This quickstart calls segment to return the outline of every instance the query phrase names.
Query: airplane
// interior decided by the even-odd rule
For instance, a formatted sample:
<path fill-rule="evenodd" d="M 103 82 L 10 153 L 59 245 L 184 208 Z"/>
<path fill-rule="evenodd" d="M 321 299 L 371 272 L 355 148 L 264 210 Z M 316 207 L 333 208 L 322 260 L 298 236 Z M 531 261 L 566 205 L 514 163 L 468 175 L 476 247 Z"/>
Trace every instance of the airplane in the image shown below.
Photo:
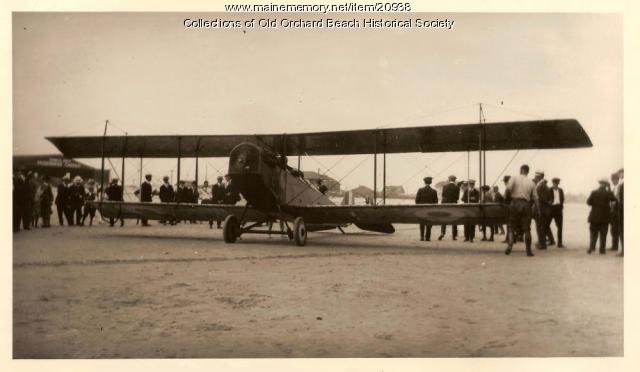
<path fill-rule="evenodd" d="M 492 225 L 505 224 L 508 214 L 508 207 L 497 203 L 388 205 L 383 191 L 383 205 L 377 204 L 377 161 L 379 153 L 383 155 L 383 185 L 386 185 L 386 154 L 418 152 L 479 152 L 480 186 L 486 183 L 486 151 L 528 149 L 560 149 L 592 147 L 591 139 L 576 119 L 552 119 L 468 124 L 282 134 L 224 135 L 177 135 L 107 136 L 107 120 L 103 136 L 75 137 L 46 137 L 67 158 L 102 158 L 103 174 L 105 157 L 122 157 L 122 179 L 124 179 L 124 158 L 177 158 L 178 182 L 180 173 L 180 163 L 182 158 L 196 158 L 196 179 L 198 179 L 198 157 L 229 157 L 228 173 L 232 182 L 246 201 L 245 206 L 207 204 L 175 203 L 122 202 L 100 199 L 91 203 L 106 217 L 160 220 L 224 220 L 223 235 L 225 243 L 233 243 L 244 234 L 285 234 L 299 246 L 306 245 L 308 232 L 339 228 L 351 223 L 364 230 L 390 234 L 394 232 L 393 223 L 408 224 L 427 223 L 433 225 L 470 223 Z M 300 156 L 305 155 L 345 155 L 374 154 L 374 205 L 337 205 L 306 180 L 300 170 Z M 281 231 L 273 232 L 260 227 L 281 221 Z M 298 156 L 298 168 L 293 168 L 287 163 L 290 156 Z M 100 183 L 104 190 L 104 175 Z"/>

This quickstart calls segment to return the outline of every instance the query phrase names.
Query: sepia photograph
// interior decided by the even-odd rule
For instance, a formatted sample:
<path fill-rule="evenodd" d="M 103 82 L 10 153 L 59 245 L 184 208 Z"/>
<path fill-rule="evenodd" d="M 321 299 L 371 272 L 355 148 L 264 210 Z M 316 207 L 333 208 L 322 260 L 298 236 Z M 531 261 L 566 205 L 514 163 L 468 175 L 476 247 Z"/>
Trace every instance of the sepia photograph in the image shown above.
<path fill-rule="evenodd" d="M 623 15 L 614 13 L 427 13 L 412 11 L 410 3 L 384 3 L 380 9 L 350 2 L 337 6 L 268 4 L 249 8 L 236 4 L 218 12 L 13 12 L 11 16 L 12 218 L 11 358 L 18 359 L 330 358 L 474 358 L 625 357 L 624 258 L 624 152 Z"/>

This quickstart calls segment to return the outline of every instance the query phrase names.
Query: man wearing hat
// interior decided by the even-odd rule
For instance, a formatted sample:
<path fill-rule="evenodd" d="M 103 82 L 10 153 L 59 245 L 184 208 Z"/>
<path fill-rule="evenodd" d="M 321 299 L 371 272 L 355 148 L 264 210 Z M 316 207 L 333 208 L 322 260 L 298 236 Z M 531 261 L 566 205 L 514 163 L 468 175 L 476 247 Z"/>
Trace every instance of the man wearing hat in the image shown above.
<path fill-rule="evenodd" d="M 55 202 L 59 222 L 60 226 L 64 226 L 64 217 L 66 214 L 65 212 L 67 208 L 67 195 L 70 179 L 68 172 L 62 177 L 62 181 L 57 187 L 57 191 L 54 204 Z M 70 224 L 69 220 L 66 221 Z"/>
<path fill-rule="evenodd" d="M 105 193 L 109 201 L 123 201 L 123 190 L 122 186 L 118 185 L 118 178 L 113 178 L 109 186 L 105 189 Z M 110 216 L 109 221 L 110 228 L 114 226 L 114 218 Z M 120 225 L 123 226 L 124 224 L 124 219 L 120 218 Z"/>
<path fill-rule="evenodd" d="M 505 192 L 511 200 L 510 211 L 510 227 L 507 233 L 508 247 L 505 252 L 506 256 L 510 254 L 516 239 L 516 231 L 520 232 L 524 235 L 524 239 L 527 256 L 534 256 L 531 250 L 531 241 L 532 243 L 530 228 L 532 214 L 531 207 L 531 202 L 534 197 L 534 193 L 535 185 L 532 180 L 528 178 L 529 170 L 529 166 L 525 164 L 521 166 L 519 175 L 509 179 Z"/>
<path fill-rule="evenodd" d="M 534 192 L 534 207 L 533 214 L 536 225 L 536 231 L 538 239 L 537 248 L 542 250 L 547 249 L 547 238 L 549 234 L 550 213 L 550 191 L 544 179 L 544 172 L 540 171 L 537 171 L 533 180 L 536 185 Z"/>
<path fill-rule="evenodd" d="M 161 202 L 162 203 L 164 203 L 173 202 L 175 197 L 174 194 L 174 190 L 172 186 L 169 181 L 169 177 L 164 175 L 163 180 L 163 184 L 160 186 L 158 195 Z M 160 223 L 165 224 L 166 224 L 166 220 L 160 220 Z"/>
<path fill-rule="evenodd" d="M 95 201 L 97 198 L 97 194 L 95 186 L 95 182 L 93 179 L 89 179 L 86 184 L 87 187 L 85 191 L 85 202 L 81 225 L 85 226 L 84 225 L 86 218 L 88 217 L 90 218 L 89 222 L 89 226 L 91 226 L 96 213 L 96 208 L 87 202 L 91 201 Z"/>
<path fill-rule="evenodd" d="M 551 212 L 551 219 L 549 222 L 549 226 L 553 220 L 557 229 L 557 248 L 564 248 L 563 241 L 563 214 L 564 194 L 563 189 L 559 187 L 560 180 L 557 176 L 552 179 L 551 195 L 552 193 Z M 552 238 L 552 233 L 550 227 L 549 232 Z"/>
<path fill-rule="evenodd" d="M 435 189 L 431 188 L 432 177 L 426 177 L 423 179 L 425 186 L 419 189 L 416 195 L 415 202 L 417 204 L 437 204 L 438 200 L 437 193 Z M 430 241 L 431 229 L 432 225 L 425 223 L 420 223 L 420 241 Z"/>
<path fill-rule="evenodd" d="M 152 202 L 152 194 L 153 194 L 151 182 L 152 178 L 152 174 L 146 174 L 145 179 L 141 185 L 140 190 L 140 202 Z M 148 223 L 148 220 L 143 218 L 141 221 L 141 225 L 145 227 L 150 226 Z"/>
<path fill-rule="evenodd" d="M 610 221 L 610 203 L 616 200 L 613 194 L 609 189 L 609 182 L 605 177 L 599 180 L 599 186 L 596 190 L 592 191 L 587 201 L 587 204 L 592 207 L 587 221 L 590 223 L 590 246 L 588 252 L 590 254 L 594 252 L 597 240 L 600 239 L 599 250 L 599 254 L 605 254 L 607 232 Z"/>
<path fill-rule="evenodd" d="M 71 215 L 71 220 L 69 221 L 69 225 L 74 226 L 82 226 L 82 208 L 85 202 L 85 190 L 81 176 L 75 176 L 73 182 L 73 184 L 69 187 L 68 192 L 68 198 L 70 207 Z"/>
<path fill-rule="evenodd" d="M 472 180 L 468 180 L 468 186 L 463 193 L 462 198 L 463 203 L 479 203 L 480 193 L 475 187 L 475 180 L 470 179 Z M 475 237 L 475 225 L 467 223 L 464 227 L 465 242 L 472 242 Z"/>
<path fill-rule="evenodd" d="M 24 204 L 29 197 L 28 188 L 23 169 L 19 169 L 14 173 L 13 182 L 13 232 L 19 232 L 23 223 L 24 211 Z M 30 219 L 25 228 L 30 229 L 29 225 Z"/>
<path fill-rule="evenodd" d="M 212 186 L 212 192 L 211 190 L 213 204 L 225 204 L 226 194 L 226 187 L 223 181 L 223 177 L 218 175 L 217 179 L 217 183 Z M 216 220 L 217 228 L 221 228 L 221 220 Z M 213 225 L 213 221 L 209 221 L 210 229 Z"/>
<path fill-rule="evenodd" d="M 457 204 L 460 197 L 460 189 L 456 183 L 456 176 L 451 174 L 448 178 L 449 182 L 443 186 L 442 195 L 442 204 L 448 203 Z M 457 225 L 453 224 L 452 227 L 452 239 L 455 240 L 457 239 Z M 437 240 L 442 240 L 445 235 L 446 231 L 446 225 L 443 224 L 441 227 L 441 234 Z"/>

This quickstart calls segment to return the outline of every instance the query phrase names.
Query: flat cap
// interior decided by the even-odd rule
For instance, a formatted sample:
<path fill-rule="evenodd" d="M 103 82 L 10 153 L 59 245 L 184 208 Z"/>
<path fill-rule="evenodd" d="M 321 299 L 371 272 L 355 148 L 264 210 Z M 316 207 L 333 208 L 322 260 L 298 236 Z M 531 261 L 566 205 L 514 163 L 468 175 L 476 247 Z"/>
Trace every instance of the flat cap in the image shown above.
<path fill-rule="evenodd" d="M 555 183 L 559 183 L 560 181 L 561 180 L 557 177 L 553 177 L 555 178 L 552 178 L 552 182 Z"/>

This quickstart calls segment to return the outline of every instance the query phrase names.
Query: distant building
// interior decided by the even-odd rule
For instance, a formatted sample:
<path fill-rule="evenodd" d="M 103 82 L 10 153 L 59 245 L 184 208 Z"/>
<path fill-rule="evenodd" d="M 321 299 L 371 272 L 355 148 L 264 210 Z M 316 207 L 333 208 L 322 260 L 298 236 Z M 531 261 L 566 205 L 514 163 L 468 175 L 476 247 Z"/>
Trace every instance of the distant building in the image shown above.
<path fill-rule="evenodd" d="M 321 179 L 323 184 L 328 188 L 327 194 L 333 196 L 338 196 L 341 194 L 340 187 L 340 182 L 328 176 L 323 174 L 319 174 L 318 172 L 310 171 L 304 171 L 304 178 L 315 185 L 317 185 L 318 180 Z"/>
<path fill-rule="evenodd" d="M 358 197 L 362 198 L 371 197 L 373 196 L 373 189 L 370 188 L 362 185 L 359 186 L 351 190 L 354 197 Z"/>
<path fill-rule="evenodd" d="M 385 190 L 385 194 L 387 198 L 394 198 L 406 196 L 406 192 L 403 186 L 387 186 L 383 189 Z"/>
<path fill-rule="evenodd" d="M 33 171 L 38 173 L 38 175 L 45 175 L 50 178 L 50 182 L 56 185 L 60 183 L 63 176 L 68 173 L 72 179 L 76 176 L 82 177 L 85 181 L 91 178 L 100 183 L 101 175 L 100 169 L 95 168 L 72 159 L 65 158 L 63 163 L 63 159 L 61 155 L 53 154 L 55 155 L 13 155 L 13 169 L 23 169 L 26 171 Z M 104 180 L 106 184 L 109 180 L 110 174 L 109 170 L 104 170 Z"/>

